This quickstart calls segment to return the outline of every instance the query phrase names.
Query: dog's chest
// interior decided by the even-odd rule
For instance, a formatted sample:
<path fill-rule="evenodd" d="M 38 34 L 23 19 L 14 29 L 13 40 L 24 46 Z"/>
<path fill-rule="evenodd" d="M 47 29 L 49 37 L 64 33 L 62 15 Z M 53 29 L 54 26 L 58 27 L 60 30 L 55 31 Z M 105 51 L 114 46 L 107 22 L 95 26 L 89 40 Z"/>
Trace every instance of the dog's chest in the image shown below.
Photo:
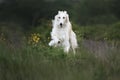
<path fill-rule="evenodd" d="M 61 29 L 57 30 L 56 34 L 59 38 L 60 39 L 65 39 L 67 36 L 67 32 L 69 32 L 65 29 Z"/>

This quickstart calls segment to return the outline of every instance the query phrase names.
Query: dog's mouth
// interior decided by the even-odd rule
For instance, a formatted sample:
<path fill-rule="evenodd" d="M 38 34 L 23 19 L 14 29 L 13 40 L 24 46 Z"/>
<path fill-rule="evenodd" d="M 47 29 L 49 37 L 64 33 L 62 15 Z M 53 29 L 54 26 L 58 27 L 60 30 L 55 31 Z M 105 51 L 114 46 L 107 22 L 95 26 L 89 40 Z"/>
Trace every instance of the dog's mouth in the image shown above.
<path fill-rule="evenodd" d="M 60 27 L 62 28 L 61 24 Z"/>

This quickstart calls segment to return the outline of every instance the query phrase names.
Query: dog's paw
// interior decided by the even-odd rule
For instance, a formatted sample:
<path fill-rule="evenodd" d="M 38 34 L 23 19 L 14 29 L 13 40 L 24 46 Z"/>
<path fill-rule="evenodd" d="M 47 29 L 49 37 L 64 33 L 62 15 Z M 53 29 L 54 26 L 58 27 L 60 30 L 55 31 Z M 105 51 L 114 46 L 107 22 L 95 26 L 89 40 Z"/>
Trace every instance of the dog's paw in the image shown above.
<path fill-rule="evenodd" d="M 51 41 L 48 45 L 51 46 L 52 46 L 52 45 Z"/>
<path fill-rule="evenodd" d="M 50 46 L 54 46 L 55 44 L 54 40 L 53 40 L 51 41 L 50 41 L 48 45 Z"/>

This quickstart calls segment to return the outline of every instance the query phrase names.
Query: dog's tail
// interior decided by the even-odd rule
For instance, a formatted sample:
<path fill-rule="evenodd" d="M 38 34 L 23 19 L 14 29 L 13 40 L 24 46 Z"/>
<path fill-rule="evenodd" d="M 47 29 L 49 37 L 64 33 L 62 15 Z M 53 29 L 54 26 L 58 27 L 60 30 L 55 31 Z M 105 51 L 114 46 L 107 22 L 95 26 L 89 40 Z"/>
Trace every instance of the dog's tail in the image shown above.
<path fill-rule="evenodd" d="M 70 40 L 71 46 L 73 50 L 74 54 L 75 52 L 75 50 L 78 46 L 77 42 L 76 35 L 73 31 L 71 31 Z"/>

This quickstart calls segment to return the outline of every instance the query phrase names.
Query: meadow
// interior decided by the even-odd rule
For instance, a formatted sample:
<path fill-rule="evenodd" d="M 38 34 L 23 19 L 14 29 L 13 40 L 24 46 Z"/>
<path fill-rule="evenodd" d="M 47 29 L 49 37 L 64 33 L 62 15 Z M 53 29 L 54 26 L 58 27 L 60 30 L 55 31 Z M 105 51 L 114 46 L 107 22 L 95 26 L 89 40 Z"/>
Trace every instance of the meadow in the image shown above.
<path fill-rule="evenodd" d="M 32 28 L 25 31 L 18 25 L 14 24 L 10 24 L 8 25 L 4 24 L 0 25 L 0 80 L 119 80 L 120 78 L 120 30 L 120 22 L 114 23 L 116 24 L 106 25 L 101 25 L 81 26 L 74 24 L 76 23 L 72 23 L 73 25 L 73 29 L 77 35 L 78 42 L 79 46 L 75 55 L 72 52 L 72 51 L 68 54 L 64 53 L 62 49 L 58 48 L 48 47 L 48 43 L 50 40 L 51 22 L 47 21 L 47 24 L 42 24 L 38 26 Z"/>

